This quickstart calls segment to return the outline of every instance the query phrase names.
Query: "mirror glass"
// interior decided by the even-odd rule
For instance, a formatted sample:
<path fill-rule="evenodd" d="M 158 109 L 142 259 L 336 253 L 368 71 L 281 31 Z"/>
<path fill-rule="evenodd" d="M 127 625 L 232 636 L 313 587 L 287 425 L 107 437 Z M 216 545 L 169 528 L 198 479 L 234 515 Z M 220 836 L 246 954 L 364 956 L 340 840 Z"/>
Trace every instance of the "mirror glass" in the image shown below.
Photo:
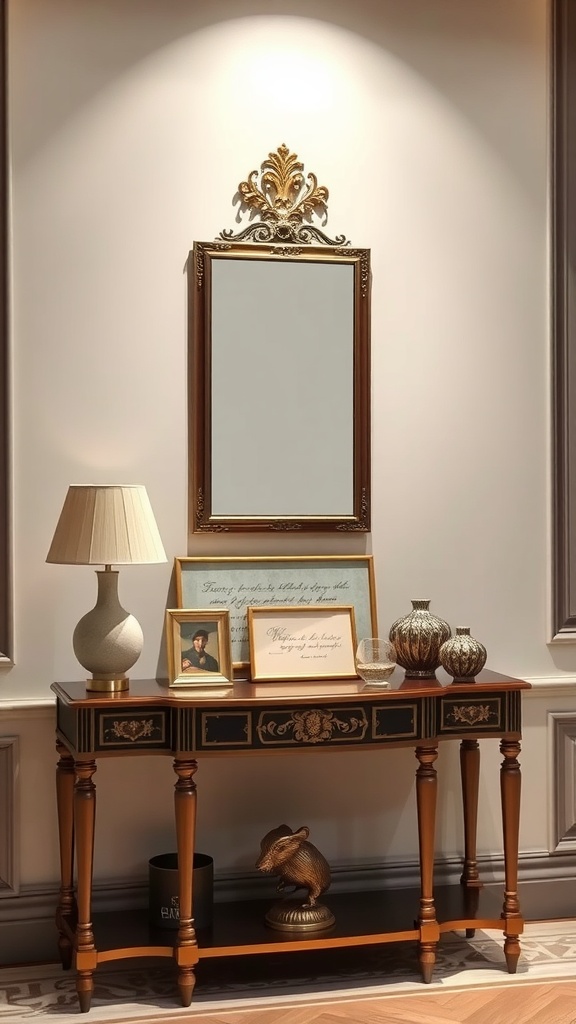
<path fill-rule="evenodd" d="M 190 294 L 190 525 L 192 531 L 257 529 L 368 530 L 370 500 L 369 251 L 359 249 L 196 242 L 188 263 Z"/>

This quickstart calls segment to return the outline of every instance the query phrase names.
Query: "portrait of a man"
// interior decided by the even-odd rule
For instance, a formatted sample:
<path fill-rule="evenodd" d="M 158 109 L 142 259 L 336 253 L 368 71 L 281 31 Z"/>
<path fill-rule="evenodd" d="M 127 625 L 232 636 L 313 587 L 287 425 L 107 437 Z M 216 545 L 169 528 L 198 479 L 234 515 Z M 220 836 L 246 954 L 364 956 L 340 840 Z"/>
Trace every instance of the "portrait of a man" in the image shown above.
<path fill-rule="evenodd" d="M 191 673 L 200 671 L 219 672 L 219 665 L 217 659 L 206 650 L 209 642 L 209 631 L 203 628 L 199 628 L 194 633 L 192 637 L 192 646 L 184 650 L 185 639 L 182 642 L 182 672 Z"/>
<path fill-rule="evenodd" d="M 230 683 L 233 679 L 229 617 L 228 609 L 219 608 L 201 609 L 166 609 L 166 649 L 169 686 L 192 690 L 220 686 Z"/>

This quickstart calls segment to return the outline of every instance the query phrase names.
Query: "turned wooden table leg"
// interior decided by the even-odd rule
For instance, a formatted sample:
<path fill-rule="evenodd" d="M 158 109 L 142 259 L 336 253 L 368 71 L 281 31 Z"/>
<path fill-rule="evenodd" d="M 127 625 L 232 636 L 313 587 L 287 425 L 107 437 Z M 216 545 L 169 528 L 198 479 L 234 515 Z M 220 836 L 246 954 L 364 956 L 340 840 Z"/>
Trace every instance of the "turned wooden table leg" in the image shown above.
<path fill-rule="evenodd" d="M 72 962 L 73 946 L 69 931 L 74 931 L 77 919 L 77 914 L 74 887 L 74 788 L 75 774 L 73 757 L 62 743 L 57 740 L 56 747 L 59 757 L 56 770 L 56 790 L 60 862 L 60 881 L 59 900 L 56 912 L 56 924 L 59 934 L 58 945 L 61 962 L 64 969 L 70 969 Z"/>
<path fill-rule="evenodd" d="M 504 759 L 501 765 L 500 778 L 504 847 L 505 879 L 505 890 L 502 916 L 506 922 L 504 932 L 505 938 L 504 951 L 509 973 L 515 974 L 520 953 L 519 935 L 523 932 L 523 920 L 521 915 L 518 894 L 518 867 L 521 773 L 518 758 L 521 749 L 519 741 L 503 738 L 500 744 L 500 750 Z"/>
<path fill-rule="evenodd" d="M 179 914 L 180 922 L 175 950 L 175 956 L 178 967 L 178 984 L 182 1005 L 189 1006 L 191 1002 L 195 984 L 194 966 L 198 961 L 198 949 L 192 915 L 193 863 L 195 844 L 196 812 L 196 787 L 193 777 L 197 770 L 196 760 L 175 758 L 174 769 L 178 777 L 175 787 L 175 808 L 179 885 Z"/>
<path fill-rule="evenodd" d="M 480 760 L 480 748 L 477 740 L 462 740 L 460 747 L 460 759 L 464 828 L 464 862 L 461 883 L 470 886 L 481 886 L 477 863 L 477 826 Z"/>
<path fill-rule="evenodd" d="M 439 938 L 439 928 L 436 915 L 433 891 L 435 825 L 437 794 L 437 773 L 433 765 L 438 755 L 437 746 L 416 747 L 415 754 L 420 764 L 416 773 L 416 787 L 419 845 L 421 888 L 419 923 L 420 927 L 419 958 L 421 971 L 424 982 L 429 983 L 432 979 L 432 974 L 436 958 L 436 951 Z"/>
<path fill-rule="evenodd" d="M 462 740 L 460 747 L 460 762 L 464 828 L 464 860 L 463 871 L 460 879 L 461 883 L 468 888 L 482 888 L 482 883 L 479 877 L 477 862 L 477 829 L 480 759 L 480 748 L 477 740 Z M 475 928 L 467 928 L 465 937 L 470 938 L 474 936 Z"/>
<path fill-rule="evenodd" d="M 92 780 L 96 767 L 95 760 L 75 762 L 76 781 L 74 788 L 74 815 L 76 834 L 77 864 L 77 890 L 78 920 L 76 930 L 76 986 L 81 1012 L 87 1012 L 90 1008 L 94 986 L 93 973 L 97 965 L 97 952 L 95 946 L 91 916 L 93 861 L 95 820 L 96 788 Z"/>

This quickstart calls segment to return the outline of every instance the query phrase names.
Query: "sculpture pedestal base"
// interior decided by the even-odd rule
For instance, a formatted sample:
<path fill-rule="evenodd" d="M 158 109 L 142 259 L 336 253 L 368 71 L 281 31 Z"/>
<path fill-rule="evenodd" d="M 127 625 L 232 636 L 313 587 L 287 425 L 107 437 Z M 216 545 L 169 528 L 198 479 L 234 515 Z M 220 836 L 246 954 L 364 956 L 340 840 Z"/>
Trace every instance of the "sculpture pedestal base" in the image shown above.
<path fill-rule="evenodd" d="M 268 926 L 277 930 L 293 932 L 306 932 L 322 930 L 329 928 L 335 923 L 335 917 L 327 907 L 321 904 L 310 907 L 303 906 L 298 900 L 283 900 L 273 905 L 265 916 L 265 921 Z"/>

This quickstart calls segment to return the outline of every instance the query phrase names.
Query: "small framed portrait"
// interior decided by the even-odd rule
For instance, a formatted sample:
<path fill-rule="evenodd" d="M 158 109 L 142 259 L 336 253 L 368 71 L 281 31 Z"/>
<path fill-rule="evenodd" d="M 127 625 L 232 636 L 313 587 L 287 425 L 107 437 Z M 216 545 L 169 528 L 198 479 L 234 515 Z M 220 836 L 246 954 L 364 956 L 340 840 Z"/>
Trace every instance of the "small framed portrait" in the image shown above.
<path fill-rule="evenodd" d="M 166 614 L 166 637 L 169 683 L 173 687 L 202 687 L 230 683 L 232 679 L 232 663 L 229 615 L 228 609 L 167 609 Z"/>

